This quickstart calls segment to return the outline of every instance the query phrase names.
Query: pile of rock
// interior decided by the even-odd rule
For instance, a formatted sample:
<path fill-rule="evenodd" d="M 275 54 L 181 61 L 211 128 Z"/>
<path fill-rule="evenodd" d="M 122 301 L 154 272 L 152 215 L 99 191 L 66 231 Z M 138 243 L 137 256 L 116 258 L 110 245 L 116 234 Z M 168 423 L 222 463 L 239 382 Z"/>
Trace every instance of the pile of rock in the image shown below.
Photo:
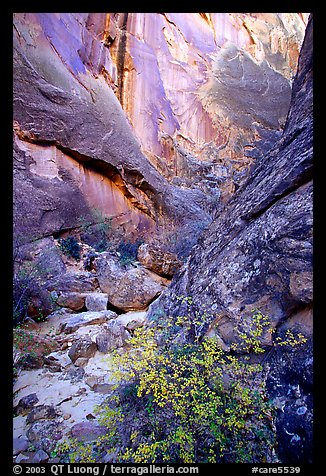
<path fill-rule="evenodd" d="M 31 292 L 30 303 L 28 313 L 30 317 L 35 318 L 41 314 L 44 318 L 59 308 L 67 308 L 75 312 L 115 310 L 119 312 L 138 311 L 146 310 L 151 302 L 156 299 L 170 283 L 173 276 L 182 264 L 174 253 L 163 250 L 159 245 L 149 244 L 144 244 L 139 247 L 137 260 L 125 264 L 117 252 L 113 251 L 99 252 L 88 246 L 81 261 L 77 263 L 74 259 L 69 260 L 61 253 L 57 240 L 46 238 L 29 245 L 25 245 L 23 250 L 35 277 L 30 284 Z M 92 266 L 87 265 L 90 252 L 92 256 Z"/>
<path fill-rule="evenodd" d="M 157 245 L 142 245 L 138 252 L 138 260 L 125 264 L 116 252 L 96 252 L 92 249 L 92 267 L 85 267 L 83 261 L 77 262 L 62 255 L 56 241 L 50 238 L 46 238 L 25 247 L 25 254 L 33 265 L 42 271 L 38 276 L 38 285 L 33 288 L 31 313 L 19 332 L 28 333 L 29 348 L 20 349 L 16 363 L 20 370 L 14 385 L 14 459 L 15 463 L 56 462 L 56 444 L 71 435 L 79 441 L 90 441 L 106 431 L 98 422 L 93 407 L 101 404 L 111 391 L 115 383 L 109 365 L 112 351 L 121 348 L 123 352 L 128 351 L 128 340 L 136 328 L 146 325 L 148 307 L 170 283 L 173 275 L 182 264 L 176 256 Z M 35 322 L 34 312 L 39 311 L 47 318 L 42 322 Z"/>
<path fill-rule="evenodd" d="M 105 433 L 106 429 L 100 426 L 94 413 L 94 405 L 100 405 L 111 391 L 114 383 L 108 363 L 112 350 L 125 347 L 134 329 L 146 324 L 146 312 L 131 312 L 119 315 L 109 310 L 73 313 L 67 308 L 50 314 L 46 322 L 38 324 L 38 329 L 28 330 L 39 337 L 50 339 L 58 345 L 56 350 L 44 356 L 38 368 L 26 368 L 22 370 L 14 386 L 14 429 L 13 454 L 15 463 L 58 462 L 56 451 L 57 443 L 70 436 L 80 441 L 91 441 Z"/>

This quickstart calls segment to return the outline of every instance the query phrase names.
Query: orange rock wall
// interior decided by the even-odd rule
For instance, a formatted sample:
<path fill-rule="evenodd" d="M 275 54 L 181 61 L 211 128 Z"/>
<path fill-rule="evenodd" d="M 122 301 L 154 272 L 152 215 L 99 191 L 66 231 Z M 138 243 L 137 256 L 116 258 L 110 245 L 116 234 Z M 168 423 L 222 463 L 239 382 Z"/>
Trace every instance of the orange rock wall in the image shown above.
<path fill-rule="evenodd" d="M 78 189 L 86 199 L 90 209 L 96 213 L 100 213 L 113 219 L 113 226 L 123 226 L 126 232 L 132 234 L 136 229 L 138 233 L 146 232 L 155 227 L 154 220 L 149 217 L 133 206 L 116 184 L 111 179 L 79 162 L 63 152 L 53 145 L 41 145 L 21 140 L 15 136 L 16 145 L 31 159 L 29 169 L 32 175 L 48 180 L 60 182 L 67 181 L 67 175 L 72 183 L 74 188 Z M 81 215 L 81 225 L 83 218 Z"/>
<path fill-rule="evenodd" d="M 235 46 L 237 55 L 245 52 L 253 63 L 259 67 L 267 62 L 271 70 L 282 76 L 288 85 L 288 90 L 284 92 L 284 99 L 279 111 L 273 111 L 281 120 L 275 129 L 280 130 L 284 122 L 290 98 L 290 82 L 295 73 L 298 56 L 305 29 L 308 14 L 286 13 L 281 14 L 193 13 L 130 13 L 126 14 L 108 14 L 107 29 L 115 34 L 109 47 L 111 58 L 116 67 L 112 77 L 120 101 L 144 150 L 154 163 L 164 172 L 163 160 L 170 171 L 165 170 L 165 175 L 172 177 L 178 174 L 176 163 L 176 148 L 181 147 L 192 153 L 200 160 L 211 160 L 213 147 L 213 160 L 240 159 L 246 167 L 253 161 L 246 158 L 246 151 L 254 141 L 261 139 L 261 134 L 253 128 L 244 127 L 239 131 L 238 125 L 233 123 L 232 113 L 220 111 L 218 100 L 212 105 L 212 81 L 214 77 L 214 64 L 223 69 L 223 65 L 215 62 L 229 45 Z M 253 122 L 250 116 L 252 105 L 248 104 L 246 113 Z M 262 78 L 258 77 L 258 81 L 262 81 L 266 72 L 262 69 Z M 259 95 L 255 107 L 259 110 Z M 170 137 L 174 145 L 166 144 Z M 237 84 L 233 84 L 235 95 L 237 91 Z M 228 81 L 227 74 L 222 80 Z"/>

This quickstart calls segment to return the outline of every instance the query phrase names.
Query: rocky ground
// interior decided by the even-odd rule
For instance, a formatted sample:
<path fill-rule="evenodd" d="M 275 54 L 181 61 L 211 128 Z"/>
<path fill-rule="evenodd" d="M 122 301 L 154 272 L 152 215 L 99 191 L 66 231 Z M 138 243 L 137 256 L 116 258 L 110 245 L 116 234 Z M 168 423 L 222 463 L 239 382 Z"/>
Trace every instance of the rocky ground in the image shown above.
<path fill-rule="evenodd" d="M 287 328 L 302 331 L 307 338 L 306 347 L 276 352 L 269 357 L 270 372 L 267 383 L 270 398 L 279 400 L 276 427 L 280 459 L 288 464 L 312 461 L 312 325 L 313 291 L 312 269 L 313 121 L 313 23 L 305 14 L 240 14 L 226 14 L 186 14 L 174 19 L 174 14 L 146 14 L 146 29 L 144 14 L 31 14 L 15 14 L 14 55 L 14 172 L 14 324 L 20 322 L 26 304 L 29 318 L 14 329 L 14 462 L 56 462 L 56 444 L 70 435 L 82 441 L 94 439 L 103 432 L 93 408 L 107 397 L 113 383 L 108 360 L 114 348 L 126 352 L 132 330 L 163 314 L 175 317 L 185 315 L 193 319 L 206 307 L 197 335 L 216 334 L 227 349 L 236 339 L 236 332 L 250 325 L 253 308 L 270 317 L 277 339 Z M 64 255 L 59 242 L 66 239 L 82 241 L 80 261 Z M 123 254 L 131 243 L 145 240 L 159 240 L 165 251 L 148 242 L 141 245 L 135 258 Z M 183 313 L 186 301 L 179 296 L 192 297 L 192 315 Z M 157 29 L 162 37 L 149 34 Z M 214 31 L 229 32 L 217 37 Z"/>
<path fill-rule="evenodd" d="M 14 353 L 15 375 L 14 388 L 13 451 L 15 462 L 57 462 L 56 445 L 71 435 L 79 441 L 90 441 L 106 431 L 99 425 L 94 407 L 101 404 L 110 392 L 114 382 L 109 368 L 110 354 L 115 349 L 128 350 L 128 339 L 136 328 L 147 323 L 147 307 L 169 283 L 171 277 L 180 264 L 173 254 L 145 245 L 138 248 L 139 261 L 121 262 L 121 256 L 113 251 L 98 253 L 81 243 L 84 259 L 77 261 L 63 254 L 55 240 L 46 239 L 46 247 L 43 240 L 33 245 L 33 257 L 39 265 L 46 254 L 50 274 L 42 284 L 42 290 L 32 298 L 44 309 L 48 295 L 55 297 L 55 310 L 39 323 L 29 317 L 14 330 Z M 93 259 L 91 266 L 87 257 L 91 250 Z M 53 252 L 49 260 L 49 248 Z M 59 266 L 61 272 L 54 272 Z"/>
<path fill-rule="evenodd" d="M 113 381 L 109 368 L 110 350 L 120 347 L 125 351 L 125 344 L 133 328 L 145 324 L 146 312 L 130 312 L 119 316 L 110 311 L 91 311 L 79 313 L 68 313 L 64 310 L 51 314 L 46 322 L 25 326 L 26 332 L 42 340 L 51 341 L 58 349 L 43 357 L 39 366 L 35 362 L 20 370 L 14 384 L 14 456 L 16 462 L 52 462 L 59 461 L 54 457 L 56 443 L 69 435 L 80 441 L 89 440 L 97 437 L 103 430 L 98 423 L 94 407 L 102 403 L 110 391 Z"/>

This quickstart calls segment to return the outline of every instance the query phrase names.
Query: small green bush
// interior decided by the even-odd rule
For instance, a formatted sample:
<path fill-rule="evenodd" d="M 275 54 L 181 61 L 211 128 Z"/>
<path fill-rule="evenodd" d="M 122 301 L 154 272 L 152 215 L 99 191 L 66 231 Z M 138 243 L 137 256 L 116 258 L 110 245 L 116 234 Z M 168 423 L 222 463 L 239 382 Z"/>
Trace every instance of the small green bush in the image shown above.
<path fill-rule="evenodd" d="M 107 250 L 110 246 L 109 235 L 112 229 L 112 218 L 104 215 L 99 209 L 93 208 L 91 212 L 91 216 L 88 220 L 82 217 L 79 218 L 80 225 L 81 239 L 86 243 L 94 248 L 97 252 L 103 252 Z"/>
<path fill-rule="evenodd" d="M 81 256 L 80 255 L 81 249 L 80 251 L 80 246 L 76 238 L 72 236 L 68 236 L 67 239 L 63 238 L 59 240 L 59 244 L 62 251 L 68 256 L 73 258 L 77 261 L 79 261 Z"/>
<path fill-rule="evenodd" d="M 142 242 L 141 240 L 138 240 L 134 243 L 122 241 L 118 244 L 117 250 L 119 254 L 119 260 L 121 264 L 126 265 L 134 262 L 137 261 L 137 257 L 138 249 Z"/>

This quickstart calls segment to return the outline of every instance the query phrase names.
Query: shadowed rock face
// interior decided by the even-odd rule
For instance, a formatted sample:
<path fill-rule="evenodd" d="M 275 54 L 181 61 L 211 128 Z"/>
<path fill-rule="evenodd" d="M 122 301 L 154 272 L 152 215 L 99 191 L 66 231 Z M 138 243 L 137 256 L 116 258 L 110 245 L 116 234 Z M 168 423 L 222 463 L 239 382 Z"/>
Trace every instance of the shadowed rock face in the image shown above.
<path fill-rule="evenodd" d="M 310 303 L 312 299 L 312 77 L 312 44 L 310 23 L 300 59 L 298 72 L 293 87 L 291 106 L 283 136 L 264 158 L 257 162 L 248 179 L 227 204 L 216 209 L 214 220 L 203 232 L 188 261 L 174 279 L 171 288 L 160 297 L 161 305 L 165 304 L 168 312 L 178 313 L 178 301 L 172 295 L 192 295 L 195 301 L 206 304 L 207 309 L 211 309 L 213 315 L 223 313 L 236 322 L 240 314 L 249 314 L 252 308 L 257 307 L 270 314 L 276 324 L 290 316 L 296 308 Z"/>
<path fill-rule="evenodd" d="M 188 261 L 174 278 L 171 285 L 152 306 L 151 315 L 161 308 L 169 315 L 181 315 L 184 310 L 178 296 L 191 296 L 194 303 L 193 312 L 200 311 L 203 304 L 210 317 L 210 330 L 215 327 L 216 332 L 227 344 L 235 340 L 234 330 L 236 325 L 243 323 L 252 315 L 252 309 L 256 308 L 268 315 L 273 325 L 281 335 L 285 325 L 301 330 L 310 337 L 312 332 L 312 195 L 313 191 L 312 170 L 313 85 L 312 80 L 312 17 L 308 25 L 294 82 L 290 108 L 282 137 L 263 159 L 257 161 L 247 180 L 226 205 L 217 209 L 215 218 L 203 233 L 190 255 Z M 297 349 L 297 359 L 286 352 L 277 354 L 270 376 L 271 395 L 286 395 L 291 385 L 298 385 L 308 410 L 297 413 L 298 397 L 287 402 L 288 415 L 282 415 L 278 421 L 278 431 L 280 435 L 280 454 L 284 461 L 292 462 L 305 461 L 311 459 L 311 345 L 308 341 L 308 351 Z M 294 426 L 291 412 L 298 416 Z M 303 370 L 309 367 L 310 373 Z"/>
<path fill-rule="evenodd" d="M 213 173 L 225 199 L 234 189 L 234 184 L 240 183 L 251 163 L 266 152 L 280 136 L 289 106 L 291 91 L 290 82 L 294 75 L 305 28 L 306 15 L 296 14 L 266 14 L 212 13 L 205 14 L 183 13 L 131 13 L 127 14 L 110 14 L 108 20 L 112 33 L 109 54 L 116 65 L 117 77 L 116 81 L 117 95 L 146 154 L 161 173 L 174 183 L 182 183 L 185 187 L 197 186 L 211 192 L 203 176 Z"/>
<path fill-rule="evenodd" d="M 46 236 L 79 226 L 81 220 L 92 220 L 92 210 L 99 210 L 130 235 L 152 234 L 158 226 L 169 230 L 183 226 L 187 227 L 186 234 L 194 234 L 193 222 L 209 223 L 209 212 L 220 198 L 233 192 L 233 172 L 250 164 L 244 155 L 244 147 L 255 157 L 253 139 L 270 147 L 280 132 L 290 98 L 289 81 L 296 65 L 297 54 L 305 26 L 305 17 L 294 14 L 191 14 L 19 13 L 14 15 L 14 177 L 16 228 L 25 241 Z M 248 103 L 243 103 L 242 89 L 252 83 Z M 229 83 L 227 91 L 216 90 L 217 79 Z M 247 110 L 242 117 L 238 117 L 239 104 Z M 278 89 L 278 101 L 273 103 L 274 88 Z M 253 85 L 253 74 L 261 79 Z M 255 122 L 254 130 L 247 125 Z M 231 52 L 236 57 L 229 62 Z"/>
<path fill-rule="evenodd" d="M 158 226 L 167 225 L 170 229 L 175 222 L 187 224 L 197 217 L 207 222 L 209 216 L 202 210 L 205 206 L 205 195 L 198 191 L 183 191 L 172 186 L 160 175 L 143 154 L 121 107 L 109 84 L 103 75 L 99 76 L 98 71 L 108 63 L 100 66 L 102 55 L 97 59 L 98 44 L 98 32 L 92 30 L 90 16 L 69 14 L 16 14 L 15 18 L 14 41 L 14 195 L 16 231 L 27 241 L 79 226 L 81 217 L 86 220 L 91 218 L 91 210 L 95 208 L 116 220 L 117 224 L 124 225 L 127 233 L 133 231 L 135 235 L 152 231 Z"/>

